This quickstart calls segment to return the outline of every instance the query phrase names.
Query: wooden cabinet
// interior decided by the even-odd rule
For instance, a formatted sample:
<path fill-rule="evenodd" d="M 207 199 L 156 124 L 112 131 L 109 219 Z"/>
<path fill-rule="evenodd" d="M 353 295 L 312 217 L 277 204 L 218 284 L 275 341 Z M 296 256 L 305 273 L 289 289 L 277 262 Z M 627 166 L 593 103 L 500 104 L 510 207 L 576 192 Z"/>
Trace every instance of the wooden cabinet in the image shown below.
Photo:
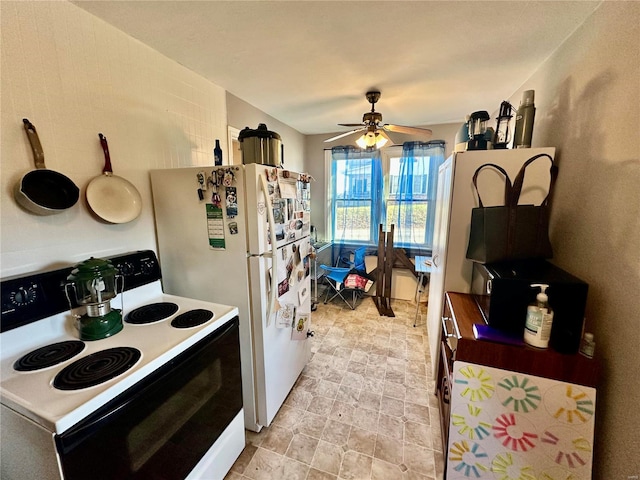
<path fill-rule="evenodd" d="M 452 376 L 454 362 L 460 361 L 522 373 L 584 386 L 596 387 L 598 373 L 597 362 L 578 354 L 572 355 L 562 354 L 550 349 L 543 350 L 527 346 L 517 346 L 476 340 L 473 331 L 473 323 L 483 324 L 484 320 L 472 296 L 462 293 L 447 292 L 442 312 L 440 356 L 437 372 L 437 395 L 440 405 L 443 447 L 443 451 L 447 452 L 449 420 L 451 406 Z"/>

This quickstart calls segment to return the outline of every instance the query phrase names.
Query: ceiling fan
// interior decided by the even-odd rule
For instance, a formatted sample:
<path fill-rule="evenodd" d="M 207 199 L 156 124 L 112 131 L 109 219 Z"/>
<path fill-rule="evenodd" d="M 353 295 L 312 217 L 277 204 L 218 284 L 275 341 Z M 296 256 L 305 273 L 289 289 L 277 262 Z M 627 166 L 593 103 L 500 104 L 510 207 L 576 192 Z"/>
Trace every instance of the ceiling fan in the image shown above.
<path fill-rule="evenodd" d="M 366 132 L 355 142 L 362 148 L 380 148 L 386 144 L 391 139 L 386 135 L 385 131 L 395 132 L 404 134 L 423 135 L 431 136 L 432 132 L 430 129 L 388 124 L 382 124 L 382 114 L 375 111 L 375 103 L 379 100 L 381 93 L 378 91 L 370 91 L 365 94 L 367 99 L 371 105 L 371 111 L 364 113 L 362 123 L 342 123 L 337 125 L 349 127 L 359 127 L 355 129 L 335 136 L 325 140 L 324 142 L 332 142 L 339 139 L 358 132 Z"/>

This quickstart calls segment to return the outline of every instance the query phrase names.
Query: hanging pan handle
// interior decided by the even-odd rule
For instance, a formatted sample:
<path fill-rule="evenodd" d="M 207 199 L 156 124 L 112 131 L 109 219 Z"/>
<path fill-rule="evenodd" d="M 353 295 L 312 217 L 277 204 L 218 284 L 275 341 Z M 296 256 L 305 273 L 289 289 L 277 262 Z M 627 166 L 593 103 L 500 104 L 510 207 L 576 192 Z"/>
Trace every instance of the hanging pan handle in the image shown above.
<path fill-rule="evenodd" d="M 107 140 L 105 136 L 101 133 L 99 133 L 100 142 L 105 156 L 105 165 L 103 169 L 103 174 L 113 174 L 108 145 Z"/>
<path fill-rule="evenodd" d="M 37 169 L 46 169 L 45 162 L 44 153 L 35 127 L 28 119 L 24 118 L 23 121 L 24 127 L 33 152 L 34 157 L 35 165 Z"/>

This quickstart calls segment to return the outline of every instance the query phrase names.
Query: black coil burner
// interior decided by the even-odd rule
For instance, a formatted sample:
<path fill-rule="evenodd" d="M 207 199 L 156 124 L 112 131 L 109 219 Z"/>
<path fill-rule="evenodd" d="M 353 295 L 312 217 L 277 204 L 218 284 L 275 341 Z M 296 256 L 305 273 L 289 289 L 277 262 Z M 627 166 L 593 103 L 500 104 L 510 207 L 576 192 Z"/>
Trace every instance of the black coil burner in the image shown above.
<path fill-rule="evenodd" d="M 171 326 L 177 328 L 189 328 L 197 326 L 202 324 L 210 320 L 215 315 L 211 311 L 203 309 L 194 309 L 181 314 L 174 318 L 171 322 Z"/>
<path fill-rule="evenodd" d="M 136 324 L 144 324 L 153 323 L 169 317 L 178 311 L 178 305 L 170 302 L 157 302 L 159 303 L 148 304 L 135 309 L 128 313 L 125 319 L 125 323 Z"/>
<path fill-rule="evenodd" d="M 17 371 L 35 371 L 53 366 L 72 358 L 84 350 L 85 346 L 84 342 L 77 340 L 65 341 L 44 346 L 28 353 L 23 356 L 14 363 L 13 368 Z"/>
<path fill-rule="evenodd" d="M 141 357 L 141 352 L 137 349 L 129 347 L 115 347 L 90 354 L 72 363 L 59 372 L 55 377 L 53 383 L 54 387 L 61 390 L 77 390 L 97 385 L 107 381 L 125 372 L 136 364 Z"/>

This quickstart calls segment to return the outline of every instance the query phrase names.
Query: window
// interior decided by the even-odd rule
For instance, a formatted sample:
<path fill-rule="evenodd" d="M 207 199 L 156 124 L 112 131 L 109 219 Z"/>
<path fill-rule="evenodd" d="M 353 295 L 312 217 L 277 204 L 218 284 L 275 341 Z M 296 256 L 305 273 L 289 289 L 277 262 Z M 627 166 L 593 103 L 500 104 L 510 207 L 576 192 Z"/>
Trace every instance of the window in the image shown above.
<path fill-rule="evenodd" d="M 374 243 L 373 239 L 377 233 L 371 230 L 379 224 L 374 220 L 379 217 L 380 189 L 381 180 L 380 171 L 380 159 L 379 154 L 363 154 L 361 150 L 333 149 L 329 190 L 332 194 L 331 209 L 332 238 L 336 241 L 342 240 L 351 242 Z"/>
<path fill-rule="evenodd" d="M 328 186 L 331 209 L 330 222 L 333 241 L 341 243 L 359 243 L 376 245 L 379 225 L 383 224 L 387 232 L 394 224 L 394 246 L 431 250 L 433 232 L 437 171 L 444 158 L 444 142 L 407 142 L 401 147 L 391 147 L 384 150 L 365 151 L 351 147 L 333 148 L 329 155 L 331 164 Z"/>

